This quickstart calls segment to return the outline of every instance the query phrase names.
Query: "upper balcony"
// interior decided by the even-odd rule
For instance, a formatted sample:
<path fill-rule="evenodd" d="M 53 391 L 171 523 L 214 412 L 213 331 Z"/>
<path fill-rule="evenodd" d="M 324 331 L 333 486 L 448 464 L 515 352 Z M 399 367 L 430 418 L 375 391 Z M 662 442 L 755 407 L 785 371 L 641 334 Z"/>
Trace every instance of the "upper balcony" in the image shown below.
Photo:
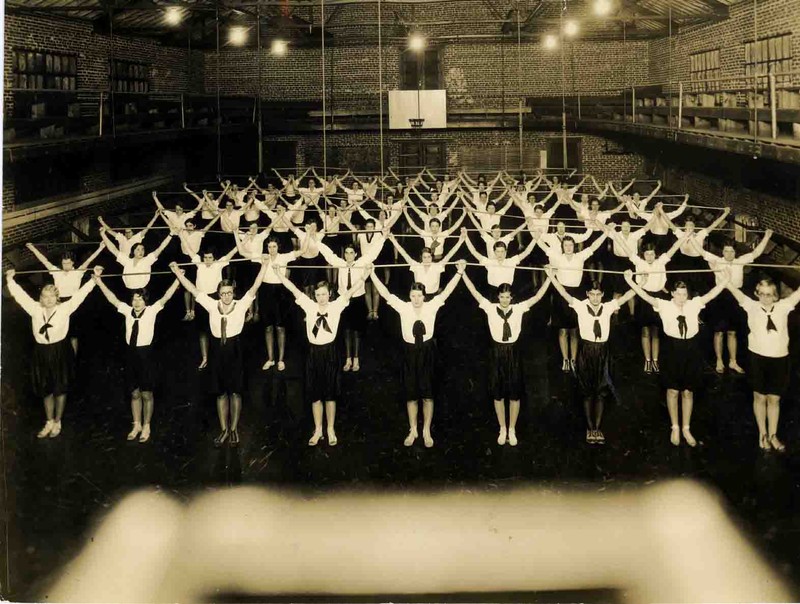
<path fill-rule="evenodd" d="M 564 112 L 568 129 L 625 132 L 785 162 L 800 164 L 800 86 L 796 83 L 800 78 L 799 71 L 754 76 L 653 84 L 613 90 L 601 90 L 586 94 L 528 98 L 531 113 L 524 123 L 560 123 Z"/>

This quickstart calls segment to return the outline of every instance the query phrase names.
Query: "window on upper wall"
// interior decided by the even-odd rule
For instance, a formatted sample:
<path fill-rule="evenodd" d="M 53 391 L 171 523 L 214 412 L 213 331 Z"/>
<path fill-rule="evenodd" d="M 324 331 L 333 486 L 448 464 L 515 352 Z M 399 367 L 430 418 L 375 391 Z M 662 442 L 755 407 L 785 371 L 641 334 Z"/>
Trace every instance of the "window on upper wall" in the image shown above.
<path fill-rule="evenodd" d="M 141 93 L 150 91 L 150 79 L 151 67 L 149 64 L 134 62 L 123 60 L 113 60 L 111 67 L 111 87 L 117 92 L 139 92 Z"/>
<path fill-rule="evenodd" d="M 696 53 L 690 55 L 690 79 L 698 83 L 691 84 L 692 91 L 713 90 L 718 87 L 719 82 L 706 82 L 703 80 L 712 80 L 720 78 L 720 49 L 713 50 Z"/>
<path fill-rule="evenodd" d="M 440 53 L 439 49 L 427 49 L 423 51 L 414 51 L 406 49 L 401 54 L 401 62 L 400 69 L 402 90 L 430 90 L 441 89 L 441 74 Z"/>
<path fill-rule="evenodd" d="M 15 88 L 41 90 L 75 90 L 77 86 L 77 55 L 40 50 L 19 49 L 13 50 L 13 79 Z"/>
<path fill-rule="evenodd" d="M 792 71 L 792 34 L 785 34 L 750 42 L 746 42 L 744 46 L 745 56 L 745 75 L 747 76 L 788 73 Z M 791 83 L 791 76 L 787 75 L 782 76 L 777 75 L 777 84 Z"/>

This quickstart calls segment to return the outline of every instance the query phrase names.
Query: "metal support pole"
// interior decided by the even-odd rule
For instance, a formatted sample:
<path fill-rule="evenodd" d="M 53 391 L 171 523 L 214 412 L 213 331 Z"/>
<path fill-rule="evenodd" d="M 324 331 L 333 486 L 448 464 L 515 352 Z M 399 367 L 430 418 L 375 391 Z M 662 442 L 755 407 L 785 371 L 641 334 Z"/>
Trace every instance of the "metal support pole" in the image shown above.
<path fill-rule="evenodd" d="M 682 127 L 682 122 L 683 100 L 683 83 L 679 81 L 678 87 L 679 85 L 678 121 L 677 124 L 677 128 L 679 131 Z"/>
<path fill-rule="evenodd" d="M 776 87 L 776 77 L 774 73 L 770 71 L 769 78 L 769 91 L 770 99 L 771 121 L 771 136 L 774 141 L 777 137 L 777 110 Z"/>
<path fill-rule="evenodd" d="M 258 74 L 256 91 L 257 97 L 257 128 L 258 142 L 257 146 L 258 154 L 258 175 L 262 174 L 264 170 L 263 126 L 262 102 L 261 98 L 262 62 L 261 30 L 260 9 L 260 4 L 256 4 L 256 16 L 257 22 L 256 26 L 257 46 L 257 66 Z"/>
<path fill-rule="evenodd" d="M 222 120 L 221 111 L 220 84 L 220 42 L 219 19 L 219 7 L 217 2 L 215 13 L 216 52 L 216 105 L 217 111 L 216 120 L 217 126 L 216 130 L 217 148 L 217 175 L 222 175 L 221 131 L 221 124 Z"/>
<path fill-rule="evenodd" d="M 181 93 L 181 128 L 185 130 L 185 94 Z"/>
<path fill-rule="evenodd" d="M 100 90 L 99 103 L 99 126 L 98 124 L 99 132 L 99 136 L 102 137 L 103 135 L 104 118 L 103 114 L 104 110 L 104 92 Z"/>
<path fill-rule="evenodd" d="M 564 8 L 562 8 L 560 15 L 560 37 L 561 59 L 562 99 L 562 167 L 566 169 L 568 165 L 567 136 L 566 119 L 566 106 L 565 89 L 566 85 L 564 45 L 563 18 Z"/>
<path fill-rule="evenodd" d="M 382 35 L 381 12 L 381 0 L 378 0 L 377 4 L 378 26 L 378 67 L 379 87 L 378 91 L 379 109 L 379 134 L 380 156 L 380 178 L 384 178 L 384 155 L 383 122 L 383 97 L 382 74 Z"/>
<path fill-rule="evenodd" d="M 632 115 L 632 123 L 635 124 L 636 122 L 636 111 L 635 109 L 636 103 L 635 86 L 631 86 L 632 92 L 632 101 L 631 105 Z"/>
<path fill-rule="evenodd" d="M 524 160 L 523 156 L 524 152 L 523 141 L 523 98 L 522 94 L 521 67 L 521 24 L 519 6 L 517 6 L 517 41 L 518 45 L 517 50 L 517 92 L 519 95 L 518 104 L 519 108 L 518 115 L 519 143 L 519 167 L 520 173 L 524 172 Z"/>
<path fill-rule="evenodd" d="M 321 12 L 321 38 L 322 92 L 323 129 L 323 177 L 327 182 L 327 117 L 326 113 L 327 109 L 326 100 L 326 85 L 325 56 L 325 10 L 324 0 L 320 0 Z"/>

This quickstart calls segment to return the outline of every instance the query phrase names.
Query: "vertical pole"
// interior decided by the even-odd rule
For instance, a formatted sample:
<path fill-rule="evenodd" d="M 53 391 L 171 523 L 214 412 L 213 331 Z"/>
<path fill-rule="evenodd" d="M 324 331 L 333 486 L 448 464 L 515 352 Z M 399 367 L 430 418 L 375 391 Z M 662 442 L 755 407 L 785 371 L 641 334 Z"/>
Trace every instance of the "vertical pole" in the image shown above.
<path fill-rule="evenodd" d="M 518 102 L 519 108 L 518 118 L 519 140 L 519 165 L 520 173 L 525 172 L 524 165 L 523 128 L 523 97 L 522 93 L 521 66 L 521 24 L 519 6 L 517 8 L 517 89 L 519 96 Z"/>
<path fill-rule="evenodd" d="M 632 123 L 635 124 L 636 122 L 636 101 L 635 86 L 631 86 L 632 94 L 632 101 L 631 105 L 632 113 Z"/>
<path fill-rule="evenodd" d="M 682 127 L 682 121 L 683 99 L 683 82 L 679 82 L 679 90 L 678 119 L 677 128 L 679 131 Z"/>
<path fill-rule="evenodd" d="M 181 128 L 185 130 L 185 94 L 181 92 Z"/>
<path fill-rule="evenodd" d="M 563 19 L 566 6 L 564 4 L 560 13 L 560 19 L 559 23 L 560 29 L 561 68 L 562 91 L 562 159 L 563 163 L 562 166 L 565 170 L 568 166 L 567 138 L 566 117 L 566 109 L 565 88 L 566 84 L 565 71 L 564 35 L 563 28 Z"/>
<path fill-rule="evenodd" d="M 116 65 L 114 47 L 113 18 L 112 8 L 109 5 L 109 11 L 108 15 L 109 21 L 110 45 L 110 71 L 111 75 L 110 88 L 110 102 L 111 112 L 110 112 L 112 131 L 112 137 L 116 137 L 115 89 Z"/>
<path fill-rule="evenodd" d="M 221 123 L 222 119 L 221 112 L 220 83 L 220 42 L 219 19 L 219 5 L 217 1 L 215 11 L 216 54 L 216 109 L 217 113 L 216 118 L 217 126 L 216 130 L 217 148 L 217 172 L 218 178 L 221 178 L 222 172 L 221 137 Z"/>
<path fill-rule="evenodd" d="M 668 17 L 669 39 L 669 68 L 668 79 L 669 81 L 667 94 L 668 106 L 668 127 L 672 128 L 673 116 L 672 112 L 673 108 L 672 97 L 672 9 L 671 2 L 668 3 Z"/>
<path fill-rule="evenodd" d="M 384 175 L 384 151 L 383 128 L 383 98 L 382 75 L 382 45 L 381 0 L 378 0 L 377 4 L 378 22 L 378 60 L 379 92 L 378 98 L 379 102 L 379 134 L 380 156 L 380 178 L 383 179 Z"/>
<path fill-rule="evenodd" d="M 770 69 L 769 78 L 769 91 L 770 99 L 771 121 L 771 136 L 774 141 L 777 137 L 777 110 L 776 87 L 776 77 L 773 71 Z"/>
<path fill-rule="evenodd" d="M 323 121 L 323 177 L 327 182 L 327 117 L 326 113 L 327 109 L 326 100 L 326 84 L 325 55 L 325 11 L 324 0 L 320 0 L 321 12 L 321 50 L 322 58 L 321 62 L 322 66 L 322 99 Z"/>
<path fill-rule="evenodd" d="M 100 90 L 99 103 L 99 136 L 102 137 L 103 135 L 103 127 L 104 97 L 104 92 Z"/>
<path fill-rule="evenodd" d="M 262 70 L 261 20 L 260 17 L 260 4 L 256 4 L 256 16 L 257 22 L 256 26 L 257 46 L 257 69 L 258 73 L 256 90 L 257 98 L 257 129 L 258 141 L 257 145 L 258 155 L 258 174 L 261 175 L 264 171 L 263 127 L 262 98 L 261 92 Z"/>
<path fill-rule="evenodd" d="M 758 140 L 758 132 L 759 128 L 758 123 L 758 103 L 757 99 L 758 93 L 758 81 L 759 61 L 754 60 L 753 73 L 754 80 L 753 99 L 754 119 L 753 140 L 756 144 Z M 751 53 L 751 57 L 755 59 L 758 41 L 757 0 L 753 0 L 754 22 L 754 35 L 753 50 Z"/>

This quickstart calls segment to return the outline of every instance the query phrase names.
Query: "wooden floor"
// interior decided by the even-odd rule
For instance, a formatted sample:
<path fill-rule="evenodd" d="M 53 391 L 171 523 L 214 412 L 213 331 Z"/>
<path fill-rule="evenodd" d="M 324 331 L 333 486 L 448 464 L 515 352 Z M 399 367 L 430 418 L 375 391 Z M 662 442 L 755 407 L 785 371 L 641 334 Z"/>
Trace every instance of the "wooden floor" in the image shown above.
<path fill-rule="evenodd" d="M 571 376 L 562 373 L 554 334 L 547 328 L 547 304 L 538 305 L 527 318 L 522 340 L 526 378 L 526 395 L 518 429 L 519 447 L 499 447 L 493 408 L 486 395 L 486 349 L 488 334 L 483 314 L 461 286 L 440 315 L 437 333 L 441 364 L 434 430 L 435 448 L 401 446 L 407 429 L 397 361 L 399 350 L 399 321 L 392 310 L 384 307 L 379 322 L 370 325 L 361 355 L 363 371 L 346 375 L 337 418 L 338 447 L 305 445 L 311 431 L 310 408 L 302 401 L 303 336 L 297 316 L 290 331 L 286 373 L 261 372 L 265 349 L 260 325 L 248 325 L 245 332 L 248 382 L 238 449 L 215 449 L 211 443 L 218 430 L 213 398 L 208 392 L 206 373 L 196 371 L 199 355 L 195 325 L 179 321 L 184 311 L 179 293 L 160 317 L 158 329 L 161 370 L 151 442 L 144 445 L 125 441 L 131 420 L 122 380 L 122 320 L 97 291 L 87 300 L 78 369 L 79 382 L 68 403 L 60 438 L 39 440 L 34 437 L 44 421 L 40 402 L 30 392 L 27 363 L 32 345 L 29 320 L 8 297 L 2 301 L 2 422 L 9 574 L 2 596 L 16 600 L 36 600 L 44 581 L 77 551 L 88 525 L 127 492 L 144 487 L 157 488 L 185 501 L 197 492 L 240 484 L 295 486 L 322 492 L 332 488 L 371 486 L 380 489 L 411 490 L 423 487 L 493 490 L 534 483 L 556 491 L 578 485 L 596 491 L 630 488 L 679 476 L 695 478 L 718 490 L 741 525 L 781 574 L 800 583 L 800 473 L 797 371 L 783 410 L 782 433 L 791 453 L 763 455 L 757 448 L 747 380 L 730 374 L 720 378 L 707 367 L 707 388 L 698 394 L 693 430 L 701 445 L 696 449 L 669 445 L 669 422 L 657 378 L 643 374 L 637 329 L 623 317 L 612 336 L 620 401 L 607 411 L 604 427 L 608 442 L 603 448 L 584 444 L 584 421 Z M 497 595 L 489 599 L 608 600 L 609 593 Z M 151 289 L 158 296 L 171 279 L 155 276 Z M 800 342 L 797 321 L 792 322 L 793 342 Z M 711 355 L 710 334 L 702 332 L 706 349 Z"/>

